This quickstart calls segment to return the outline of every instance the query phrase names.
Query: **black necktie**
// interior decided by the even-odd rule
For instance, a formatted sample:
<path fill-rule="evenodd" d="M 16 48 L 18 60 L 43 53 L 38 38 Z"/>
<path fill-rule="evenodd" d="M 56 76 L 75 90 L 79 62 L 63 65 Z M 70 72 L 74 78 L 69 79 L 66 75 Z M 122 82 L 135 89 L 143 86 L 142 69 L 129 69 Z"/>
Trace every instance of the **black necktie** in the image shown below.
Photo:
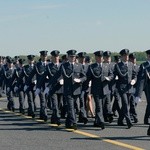
<path fill-rule="evenodd" d="M 72 63 L 71 65 L 71 69 L 73 70 L 74 69 L 74 65 Z"/>

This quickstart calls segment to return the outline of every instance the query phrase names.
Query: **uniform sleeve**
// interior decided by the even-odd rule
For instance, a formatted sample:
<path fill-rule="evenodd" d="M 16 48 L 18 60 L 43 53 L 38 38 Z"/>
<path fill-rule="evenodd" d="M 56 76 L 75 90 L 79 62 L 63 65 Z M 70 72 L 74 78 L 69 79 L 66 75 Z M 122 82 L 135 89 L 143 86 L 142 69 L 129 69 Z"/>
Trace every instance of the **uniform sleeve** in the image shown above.
<path fill-rule="evenodd" d="M 145 79 L 146 81 L 146 72 L 142 64 L 141 63 L 139 70 L 137 78 L 136 90 L 135 95 L 137 97 L 141 97 L 143 91 L 145 86 L 145 81 L 146 83 Z"/>

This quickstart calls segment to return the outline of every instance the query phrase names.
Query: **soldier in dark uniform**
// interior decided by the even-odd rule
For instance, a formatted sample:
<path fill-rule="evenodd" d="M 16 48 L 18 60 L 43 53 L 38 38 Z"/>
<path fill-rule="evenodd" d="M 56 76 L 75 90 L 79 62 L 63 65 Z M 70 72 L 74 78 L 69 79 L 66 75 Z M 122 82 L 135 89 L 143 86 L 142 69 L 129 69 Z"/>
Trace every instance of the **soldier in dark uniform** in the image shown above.
<path fill-rule="evenodd" d="M 63 96 L 62 85 L 61 85 L 58 83 L 56 83 L 55 87 L 54 85 L 52 90 L 54 91 L 53 94 L 51 90 L 51 95 L 48 96 L 48 102 L 48 107 L 52 109 L 51 123 L 60 125 L 60 120 L 59 107 L 59 103 L 61 103 Z M 41 78 L 38 85 L 37 84 L 37 89 L 35 93 L 39 91 L 40 91 L 42 83 L 44 82 L 46 83 L 48 79 L 51 80 L 55 75 L 58 71 L 61 64 L 59 62 L 59 53 L 61 53 L 57 50 L 53 50 L 51 53 L 51 63 L 50 63 L 46 66 L 46 70 L 44 74 Z M 50 106 L 49 105 L 51 105 L 52 102 L 52 106 Z"/>
<path fill-rule="evenodd" d="M 15 110 L 15 106 L 13 96 L 13 86 L 10 86 L 9 88 L 9 83 L 11 82 L 13 74 L 14 74 L 14 70 L 13 61 L 10 57 L 8 59 L 7 57 L 6 63 L 3 67 L 2 72 L 2 78 L 3 78 L 6 85 L 6 93 L 8 101 L 8 102 L 7 106 L 8 110 L 12 110 L 13 112 Z"/>
<path fill-rule="evenodd" d="M 131 94 L 132 92 L 133 94 L 133 86 L 136 82 L 136 74 L 135 69 L 133 63 L 132 63 L 128 61 L 129 57 L 129 51 L 128 49 L 124 49 L 120 51 L 121 58 L 121 62 L 115 65 L 115 69 L 114 73 L 115 77 L 118 77 L 118 79 L 116 83 L 116 86 L 121 97 L 121 99 L 122 105 L 120 115 L 119 113 L 118 124 L 120 126 L 124 126 L 123 121 L 124 117 L 125 118 L 127 123 L 128 129 L 132 127 L 133 126 L 130 118 L 129 111 L 129 102 Z"/>
<path fill-rule="evenodd" d="M 96 113 L 94 125 L 96 127 L 101 127 L 101 129 L 103 129 L 105 128 L 103 114 L 103 101 L 104 97 L 108 94 L 110 94 L 109 86 L 108 84 L 113 78 L 113 74 L 109 66 L 109 64 L 105 63 L 103 63 L 103 51 L 96 51 L 95 53 L 94 51 L 95 57 L 96 62 L 90 65 L 87 72 L 87 83 L 91 80 L 92 85 L 91 86 L 91 94 L 93 94 L 93 96 L 95 103 L 95 115 Z"/>
<path fill-rule="evenodd" d="M 137 123 L 138 121 L 136 109 L 136 105 L 137 105 L 135 102 L 135 98 L 134 94 L 135 96 L 136 85 L 137 84 L 133 85 L 134 90 L 132 94 L 131 93 L 130 102 L 130 112 L 131 120 L 133 118 L 134 123 Z M 138 75 L 139 67 L 140 66 L 136 64 L 136 57 L 135 53 L 131 53 L 130 55 L 129 53 L 129 61 L 133 63 L 134 65 L 134 66 L 136 73 L 136 77 Z"/>
<path fill-rule="evenodd" d="M 86 80 L 86 78 L 82 65 L 79 63 L 75 63 L 76 59 L 76 50 L 69 50 L 67 51 L 68 57 L 68 62 L 62 64 L 59 70 L 52 80 L 50 80 L 49 84 L 50 90 L 52 86 L 53 88 L 53 84 L 57 83 L 56 82 L 64 81 L 64 87 L 63 93 L 65 98 L 67 102 L 67 113 L 66 124 L 66 128 L 77 129 L 77 126 L 76 117 L 74 104 L 77 99 L 81 93 L 81 87 L 82 83 Z M 60 77 L 62 76 L 63 80 L 61 79 L 60 81 Z"/>
<path fill-rule="evenodd" d="M 114 97 L 114 100 L 112 106 L 112 111 L 114 116 L 116 117 L 117 116 L 116 111 L 117 111 L 119 115 L 120 113 L 121 107 L 120 100 L 120 96 L 117 88 L 116 87 L 116 81 L 119 79 L 115 78 L 111 81 L 110 85 L 111 87 L 111 102 Z M 115 55 L 114 58 L 114 63 L 116 64 L 120 62 L 120 56 L 119 55 Z M 112 69 L 113 71 L 114 73 L 114 68 Z"/>
<path fill-rule="evenodd" d="M 88 85 L 85 86 L 86 87 L 87 86 L 87 88 L 85 92 L 85 96 L 84 96 L 86 100 L 84 101 L 86 102 L 85 107 L 87 114 L 88 117 L 90 117 L 94 118 L 95 116 L 95 114 L 93 108 L 93 104 L 92 100 L 93 102 L 93 97 L 91 93 L 91 80 Z M 86 73 L 87 73 L 88 68 L 91 63 L 91 59 L 90 56 L 86 56 L 85 59 L 85 65 L 86 67 L 84 68 L 87 68 Z M 84 81 L 86 82 L 88 81 Z M 87 83 L 83 83 L 85 84 Z"/>
<path fill-rule="evenodd" d="M 146 51 L 147 57 L 147 61 L 146 61 L 140 65 L 138 76 L 137 80 L 136 91 L 135 95 L 136 97 L 135 101 L 138 102 L 140 101 L 143 91 L 145 92 L 147 103 L 144 119 L 144 124 L 150 124 L 149 120 L 150 116 L 150 50 L 148 50 Z"/>
<path fill-rule="evenodd" d="M 27 65 L 23 66 L 23 68 L 18 80 L 15 88 L 17 90 L 22 89 L 22 88 L 25 84 L 29 78 L 30 75 L 34 67 L 34 57 L 36 56 L 32 55 L 27 55 L 28 63 Z M 27 98 L 28 102 L 28 116 L 32 116 L 34 119 L 35 115 L 35 111 L 36 107 L 35 100 L 35 96 L 33 88 L 34 88 L 35 84 L 36 77 L 34 76 L 32 79 L 32 80 L 28 86 L 29 86 L 27 90 L 26 91 Z"/>
<path fill-rule="evenodd" d="M 113 120 L 113 115 L 111 105 L 111 94 L 112 94 L 111 92 L 114 90 L 113 87 L 114 89 L 113 85 L 114 87 L 113 83 L 112 85 L 113 81 L 112 79 L 109 83 L 110 93 L 107 94 L 104 98 L 103 101 L 103 106 L 104 104 L 103 109 L 104 107 L 103 113 L 104 117 L 104 121 L 107 122 L 111 123 Z M 115 64 L 111 62 L 111 52 L 109 51 L 105 51 L 103 54 L 103 59 L 104 59 L 103 63 L 105 64 L 105 63 L 109 65 L 109 66 L 113 73 L 114 69 L 114 66 Z"/>
<path fill-rule="evenodd" d="M 45 51 L 40 51 L 40 61 L 35 64 L 33 69 L 30 75 L 29 75 L 28 79 L 25 83 L 24 90 L 25 91 L 30 87 L 28 86 L 32 83 L 32 79 L 36 74 L 36 79 L 37 83 L 37 85 L 40 80 L 41 76 L 43 76 L 45 71 L 46 71 L 47 59 L 47 52 L 49 51 L 43 50 Z M 45 88 L 45 82 L 43 82 L 41 88 L 41 90 L 39 94 L 40 102 L 40 119 L 45 120 L 43 121 L 47 121 L 48 117 L 47 116 L 47 111 L 46 106 L 47 108 L 46 100 L 44 92 Z"/>
<path fill-rule="evenodd" d="M 87 90 L 86 86 L 86 82 L 87 81 L 83 82 L 82 86 L 82 90 L 81 94 L 79 98 L 80 111 L 79 112 L 79 121 L 77 121 L 82 123 L 83 122 L 85 124 L 88 122 L 87 115 L 85 108 L 86 101 L 87 97 L 86 88 Z M 85 64 L 85 62 L 86 52 L 81 52 L 77 54 L 78 56 L 78 61 L 81 65 L 82 64 L 83 69 L 86 74 L 88 69 L 88 64 Z"/>
<path fill-rule="evenodd" d="M 17 82 L 18 81 L 23 70 L 23 64 L 25 60 L 23 59 L 19 59 L 19 61 L 18 59 L 19 63 L 17 67 L 18 68 L 15 68 L 11 81 L 9 83 L 9 87 L 10 87 L 14 86 L 14 90 L 15 94 L 17 92 L 19 95 L 19 112 L 23 114 L 24 114 L 24 110 L 25 108 L 24 104 L 25 98 L 25 94 L 23 90 L 24 86 L 24 83 L 22 79 L 22 81 L 19 85 L 19 88 L 16 86 Z M 16 83 L 15 84 L 15 85 L 12 84 Z"/>
<path fill-rule="evenodd" d="M 4 64 L 3 59 L 4 59 L 3 56 L 0 56 L 0 97 L 2 97 L 3 90 L 3 86 L 4 82 L 3 84 L 4 80 L 2 77 L 2 69 Z"/>

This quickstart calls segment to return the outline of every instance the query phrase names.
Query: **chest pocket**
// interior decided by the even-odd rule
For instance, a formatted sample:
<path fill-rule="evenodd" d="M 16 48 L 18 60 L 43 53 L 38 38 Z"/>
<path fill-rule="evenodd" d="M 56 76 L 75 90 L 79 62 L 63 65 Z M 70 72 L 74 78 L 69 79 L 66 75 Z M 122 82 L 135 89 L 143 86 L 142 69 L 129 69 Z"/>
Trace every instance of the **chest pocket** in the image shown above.
<path fill-rule="evenodd" d="M 7 79 L 11 78 L 13 73 L 13 70 L 9 69 L 8 68 L 5 72 L 5 75 Z"/>
<path fill-rule="evenodd" d="M 46 69 L 46 67 L 42 65 L 37 65 L 36 68 L 38 74 L 43 74 Z"/>
<path fill-rule="evenodd" d="M 100 76 L 102 72 L 102 68 L 100 67 L 96 67 L 91 70 L 93 70 L 93 74 L 96 76 Z"/>
<path fill-rule="evenodd" d="M 126 65 L 122 65 L 120 69 L 120 70 L 122 74 L 126 74 L 128 71 L 128 66 Z"/>

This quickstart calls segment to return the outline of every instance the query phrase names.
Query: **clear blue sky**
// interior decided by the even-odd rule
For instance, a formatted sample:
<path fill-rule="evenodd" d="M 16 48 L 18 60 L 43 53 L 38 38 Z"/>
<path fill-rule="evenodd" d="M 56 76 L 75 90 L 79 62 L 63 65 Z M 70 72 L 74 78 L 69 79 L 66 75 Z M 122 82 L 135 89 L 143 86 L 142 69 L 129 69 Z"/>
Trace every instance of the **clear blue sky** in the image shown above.
<path fill-rule="evenodd" d="M 74 49 L 78 50 L 78 52 L 82 51 L 91 52 L 91 53 L 97 50 L 107 50 L 119 52 L 121 49 L 126 48 L 130 49 L 132 51 L 144 51 L 150 48 L 150 0 L 0 0 L 0 55 L 11 55 L 9 56 L 19 55 L 34 54 L 38 55 L 40 50 L 47 49 L 49 52 L 55 49 L 59 49 L 61 53 L 65 53 L 69 49 Z"/>

